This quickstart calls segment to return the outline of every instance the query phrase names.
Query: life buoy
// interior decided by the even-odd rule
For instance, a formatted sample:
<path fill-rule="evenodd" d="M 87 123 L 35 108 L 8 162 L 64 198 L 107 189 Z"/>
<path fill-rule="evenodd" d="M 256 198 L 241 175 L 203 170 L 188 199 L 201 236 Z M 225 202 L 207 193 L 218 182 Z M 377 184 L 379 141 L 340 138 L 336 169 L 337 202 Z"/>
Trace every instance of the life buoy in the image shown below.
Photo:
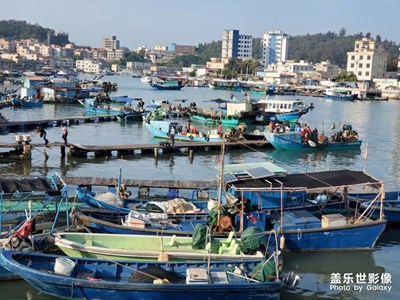
<path fill-rule="evenodd" d="M 189 139 L 192 140 L 194 139 L 193 135 L 189 135 Z"/>
<path fill-rule="evenodd" d="M 210 139 L 208 135 L 206 135 L 205 138 L 206 141 L 208 142 Z"/>

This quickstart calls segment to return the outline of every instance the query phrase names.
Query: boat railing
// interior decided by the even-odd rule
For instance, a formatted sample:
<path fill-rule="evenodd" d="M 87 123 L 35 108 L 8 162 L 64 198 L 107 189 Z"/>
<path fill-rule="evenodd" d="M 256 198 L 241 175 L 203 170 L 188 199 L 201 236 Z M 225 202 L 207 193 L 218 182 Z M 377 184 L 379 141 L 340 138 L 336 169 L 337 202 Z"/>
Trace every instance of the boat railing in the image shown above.
<path fill-rule="evenodd" d="M 379 200 L 380 202 L 380 211 L 381 209 L 379 220 L 382 220 L 382 210 L 383 192 L 383 188 L 369 204 L 364 210 L 354 223 L 355 224 L 356 224 L 362 220 L 369 218 L 377 207 L 378 203 Z M 357 209 L 356 212 L 357 214 Z"/>

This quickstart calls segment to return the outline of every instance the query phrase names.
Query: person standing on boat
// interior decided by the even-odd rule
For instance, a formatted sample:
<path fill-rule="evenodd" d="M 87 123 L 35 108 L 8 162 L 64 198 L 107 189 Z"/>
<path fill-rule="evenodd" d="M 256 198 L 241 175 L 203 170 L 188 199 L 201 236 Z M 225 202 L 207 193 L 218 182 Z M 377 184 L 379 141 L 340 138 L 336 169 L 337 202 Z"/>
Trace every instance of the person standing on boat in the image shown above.
<path fill-rule="evenodd" d="M 217 132 L 220 137 L 222 137 L 223 130 L 222 125 L 222 123 L 220 122 L 218 122 Z"/>
<path fill-rule="evenodd" d="M 62 137 L 64 141 L 65 144 L 67 144 L 67 142 L 68 130 L 66 125 L 62 125 Z"/>
<path fill-rule="evenodd" d="M 174 145 L 175 141 L 174 139 L 175 137 L 175 130 L 174 126 L 172 126 L 170 132 L 170 136 L 172 145 Z"/>
<path fill-rule="evenodd" d="M 47 133 L 43 127 L 38 127 L 36 133 L 37 135 L 38 133 L 39 137 L 43 138 L 43 139 L 45 143 L 46 146 L 49 142 L 46 137 L 47 135 Z"/>

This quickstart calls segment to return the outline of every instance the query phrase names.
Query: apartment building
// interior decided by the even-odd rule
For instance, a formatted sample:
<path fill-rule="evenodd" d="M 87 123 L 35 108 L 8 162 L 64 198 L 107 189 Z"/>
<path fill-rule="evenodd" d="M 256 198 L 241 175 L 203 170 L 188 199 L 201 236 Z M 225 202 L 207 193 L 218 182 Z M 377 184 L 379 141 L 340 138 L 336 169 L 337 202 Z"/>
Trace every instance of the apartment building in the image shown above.
<path fill-rule="evenodd" d="M 252 53 L 253 37 L 250 35 L 240 35 L 238 30 L 229 29 L 231 30 L 224 30 L 222 33 L 222 44 L 221 59 L 226 60 L 232 58 L 248 59 L 252 59 Z"/>
<path fill-rule="evenodd" d="M 268 65 L 275 64 L 279 62 L 284 62 L 287 60 L 288 48 L 288 35 L 280 31 L 274 30 L 276 31 L 269 31 L 264 33 L 262 40 L 262 48 L 261 63 L 263 68 L 267 68 Z"/>
<path fill-rule="evenodd" d="M 348 73 L 352 73 L 356 75 L 358 81 L 370 81 L 375 78 L 383 78 L 386 76 L 387 64 L 387 54 L 383 47 L 382 43 L 375 41 L 370 38 L 362 38 L 362 39 L 355 41 L 354 51 L 347 52 L 347 65 L 346 69 Z"/>
<path fill-rule="evenodd" d="M 120 41 L 116 39 L 116 36 L 110 36 L 112 37 L 107 37 L 103 39 L 102 48 L 109 50 L 116 50 L 120 48 Z"/>

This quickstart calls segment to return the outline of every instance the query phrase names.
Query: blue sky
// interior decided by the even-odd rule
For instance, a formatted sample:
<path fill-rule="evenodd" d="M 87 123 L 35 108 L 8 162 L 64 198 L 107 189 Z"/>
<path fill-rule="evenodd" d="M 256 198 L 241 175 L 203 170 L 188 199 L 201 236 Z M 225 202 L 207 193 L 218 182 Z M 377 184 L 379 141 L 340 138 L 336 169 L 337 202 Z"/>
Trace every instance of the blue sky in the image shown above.
<path fill-rule="evenodd" d="M 378 34 L 384 39 L 400 43 L 399 17 L 400 9 L 400 0 L 288 0 L 284 1 L 270 0 L 249 0 L 245 1 L 231 0 L 141 0 L 70 0 L 66 1 L 42 0 L 13 0 L 3 1 L 0 11 L 0 20 L 15 19 L 69 33 L 70 40 L 79 45 L 100 47 L 103 37 L 114 35 L 121 41 L 121 45 L 132 49 L 143 45 L 151 48 L 158 44 L 167 45 L 173 42 L 178 44 L 193 45 L 221 39 L 223 29 L 238 29 L 241 33 L 261 37 L 266 30 L 281 30 L 290 35 L 299 35 L 332 32 L 338 33 L 342 27 L 347 30 L 347 34 L 364 33 L 370 32 L 373 38 Z"/>

